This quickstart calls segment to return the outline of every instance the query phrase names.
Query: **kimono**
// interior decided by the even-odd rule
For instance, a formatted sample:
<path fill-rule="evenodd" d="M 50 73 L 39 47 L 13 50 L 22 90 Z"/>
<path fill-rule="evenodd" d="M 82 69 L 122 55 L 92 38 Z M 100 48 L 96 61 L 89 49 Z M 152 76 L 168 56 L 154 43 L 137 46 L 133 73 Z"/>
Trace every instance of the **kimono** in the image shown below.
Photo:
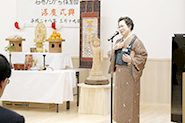
<path fill-rule="evenodd" d="M 117 122 L 118 123 L 139 123 L 139 116 L 140 118 L 139 111 L 140 85 L 140 78 L 146 62 L 147 58 L 147 52 L 142 42 L 137 38 L 136 38 L 132 46 L 131 51 L 129 55 L 130 55 L 132 59 L 134 64 L 130 63 L 128 63 L 125 65 L 121 65 L 114 63 L 115 73 L 114 100 L 113 105 L 114 103 L 113 112 L 113 120 Z M 135 36 L 133 33 L 125 42 L 123 49 L 125 49 L 128 47 L 132 40 Z M 114 56 L 114 60 L 116 56 L 116 54 L 115 53 Z M 121 39 L 116 42 L 120 41 L 124 41 Z"/>

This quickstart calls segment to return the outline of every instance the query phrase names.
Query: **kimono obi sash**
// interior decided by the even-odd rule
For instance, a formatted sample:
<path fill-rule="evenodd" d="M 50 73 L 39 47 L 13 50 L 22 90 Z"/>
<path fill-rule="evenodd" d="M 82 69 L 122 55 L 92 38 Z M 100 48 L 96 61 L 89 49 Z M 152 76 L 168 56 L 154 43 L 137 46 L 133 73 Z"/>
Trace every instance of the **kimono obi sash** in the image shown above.
<path fill-rule="evenodd" d="M 127 66 L 127 62 L 124 62 L 122 59 L 123 54 L 127 54 L 130 55 L 132 46 L 135 41 L 137 37 L 136 35 L 132 40 L 128 47 L 125 49 L 119 49 L 115 51 L 115 64 L 122 65 L 123 65 Z M 118 42 L 119 42 L 122 40 L 120 39 Z"/>

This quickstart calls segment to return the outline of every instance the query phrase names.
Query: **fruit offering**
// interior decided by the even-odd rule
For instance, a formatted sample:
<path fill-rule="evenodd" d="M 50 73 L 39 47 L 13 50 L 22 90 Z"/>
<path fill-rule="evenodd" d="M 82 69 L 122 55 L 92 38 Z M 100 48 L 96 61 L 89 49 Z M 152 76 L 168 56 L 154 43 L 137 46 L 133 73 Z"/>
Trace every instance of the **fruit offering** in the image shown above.
<path fill-rule="evenodd" d="M 50 35 L 49 39 L 58 39 L 62 40 L 61 35 L 58 31 L 58 34 L 56 30 L 55 31 L 54 29 L 53 34 Z"/>

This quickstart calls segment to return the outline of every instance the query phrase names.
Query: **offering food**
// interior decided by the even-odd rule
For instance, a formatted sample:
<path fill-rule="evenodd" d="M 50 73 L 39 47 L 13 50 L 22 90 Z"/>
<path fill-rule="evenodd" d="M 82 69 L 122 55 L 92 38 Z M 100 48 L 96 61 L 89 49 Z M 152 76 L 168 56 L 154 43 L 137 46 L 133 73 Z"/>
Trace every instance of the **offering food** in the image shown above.
<path fill-rule="evenodd" d="M 48 39 L 58 39 L 62 40 L 61 35 L 58 31 L 58 34 L 56 30 L 55 31 L 54 29 L 53 34 L 52 33 Z"/>

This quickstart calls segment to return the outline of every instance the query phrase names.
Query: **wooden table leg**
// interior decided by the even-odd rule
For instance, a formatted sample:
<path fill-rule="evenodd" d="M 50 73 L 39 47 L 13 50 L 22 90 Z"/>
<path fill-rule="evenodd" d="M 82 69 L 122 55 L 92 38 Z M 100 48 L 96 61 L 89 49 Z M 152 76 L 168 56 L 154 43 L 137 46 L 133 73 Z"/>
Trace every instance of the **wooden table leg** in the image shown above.
<path fill-rule="evenodd" d="M 56 106 L 56 111 L 58 114 L 58 103 Z"/>
<path fill-rule="evenodd" d="M 66 108 L 67 110 L 70 109 L 70 101 L 67 101 L 66 104 Z"/>

